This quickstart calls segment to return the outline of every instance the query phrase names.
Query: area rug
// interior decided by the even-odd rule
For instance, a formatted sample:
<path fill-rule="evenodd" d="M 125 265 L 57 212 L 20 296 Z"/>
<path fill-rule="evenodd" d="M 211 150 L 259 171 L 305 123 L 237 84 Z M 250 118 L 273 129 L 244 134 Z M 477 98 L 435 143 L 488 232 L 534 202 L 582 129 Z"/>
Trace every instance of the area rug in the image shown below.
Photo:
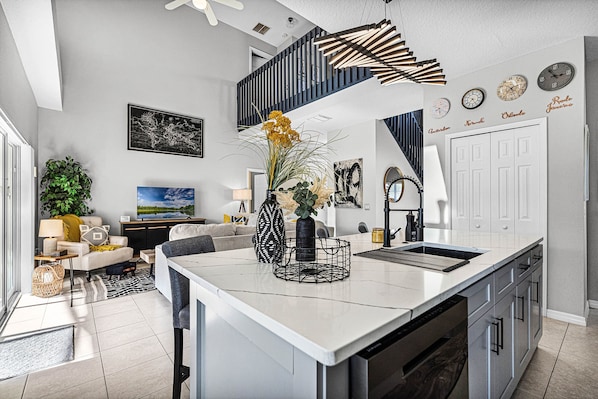
<path fill-rule="evenodd" d="M 10 337 L 0 340 L 0 381 L 6 379 L 49 367 L 72 360 L 74 356 L 74 327 L 72 325 L 64 327 L 55 328 L 48 330 L 34 333 L 22 334 L 12 338 Z"/>
<path fill-rule="evenodd" d="M 154 279 L 149 274 L 149 265 L 139 264 L 134 277 L 129 273 L 120 279 L 116 275 L 110 279 L 105 273 L 103 268 L 93 272 L 90 282 L 88 282 L 84 273 L 77 273 L 74 278 L 73 299 L 73 306 L 91 303 L 104 300 L 150 291 L 155 289 Z M 69 287 L 68 270 L 65 274 L 63 295 L 67 295 L 69 291 Z"/>

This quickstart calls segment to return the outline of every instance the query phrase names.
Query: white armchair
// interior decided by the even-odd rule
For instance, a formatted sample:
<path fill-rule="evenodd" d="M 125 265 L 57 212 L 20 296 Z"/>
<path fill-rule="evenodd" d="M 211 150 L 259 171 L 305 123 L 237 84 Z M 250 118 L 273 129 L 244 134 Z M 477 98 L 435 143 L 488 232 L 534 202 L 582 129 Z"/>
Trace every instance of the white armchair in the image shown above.
<path fill-rule="evenodd" d="M 59 240 L 57 244 L 59 250 L 67 250 L 69 254 L 76 254 L 79 256 L 73 259 L 73 269 L 86 271 L 88 282 L 91 277 L 90 271 L 129 260 L 133 257 L 133 248 L 127 247 L 128 243 L 128 238 L 123 236 L 109 236 L 109 244 L 123 245 L 122 247 L 111 251 L 90 251 L 90 247 L 88 243 L 84 242 L 72 242 Z M 102 218 L 98 216 L 82 216 L 81 218 L 85 224 L 91 227 L 102 226 Z"/>

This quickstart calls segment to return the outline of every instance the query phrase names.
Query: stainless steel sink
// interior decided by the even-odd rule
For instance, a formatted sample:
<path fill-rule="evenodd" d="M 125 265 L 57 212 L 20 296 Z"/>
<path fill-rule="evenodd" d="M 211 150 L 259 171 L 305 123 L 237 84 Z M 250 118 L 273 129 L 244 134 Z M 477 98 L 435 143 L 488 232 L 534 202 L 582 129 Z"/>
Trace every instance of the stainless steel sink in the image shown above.
<path fill-rule="evenodd" d="M 469 263 L 469 260 L 487 251 L 476 248 L 454 246 L 432 243 L 421 242 L 398 248 L 386 248 L 384 247 L 374 250 L 354 254 L 356 255 L 388 262 L 397 263 L 440 271 L 447 272 L 454 270 Z"/>
<path fill-rule="evenodd" d="M 447 245 L 424 242 L 419 242 L 414 244 L 398 248 L 394 248 L 395 251 L 405 251 L 415 253 L 434 255 L 463 260 L 468 260 L 476 257 L 488 251 L 472 247 L 451 246 Z"/>

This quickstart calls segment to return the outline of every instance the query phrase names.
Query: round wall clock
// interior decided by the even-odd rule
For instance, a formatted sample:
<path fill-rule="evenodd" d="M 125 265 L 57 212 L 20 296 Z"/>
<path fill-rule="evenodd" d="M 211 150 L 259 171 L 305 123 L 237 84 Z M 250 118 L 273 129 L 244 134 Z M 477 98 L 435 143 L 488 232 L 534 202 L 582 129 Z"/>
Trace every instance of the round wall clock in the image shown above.
<path fill-rule="evenodd" d="M 498 86 L 497 91 L 497 95 L 501 100 L 505 101 L 509 101 L 514 100 L 520 97 L 526 91 L 527 85 L 527 81 L 525 77 L 521 75 L 512 75 L 506 79 Z"/>
<path fill-rule="evenodd" d="M 538 86 L 542 89 L 548 91 L 552 91 L 560 89 L 564 87 L 570 83 L 574 77 L 575 73 L 575 68 L 571 63 L 561 62 L 550 65 L 540 72 L 537 81 Z"/>
<path fill-rule="evenodd" d="M 448 99 L 444 98 L 439 98 L 433 101 L 430 111 L 433 117 L 438 119 L 443 117 L 449 112 L 450 108 L 450 103 Z"/>
<path fill-rule="evenodd" d="M 483 102 L 485 98 L 485 94 L 482 88 L 474 88 L 469 90 L 463 95 L 462 100 L 462 104 L 464 108 L 469 109 L 474 109 L 480 106 Z"/>

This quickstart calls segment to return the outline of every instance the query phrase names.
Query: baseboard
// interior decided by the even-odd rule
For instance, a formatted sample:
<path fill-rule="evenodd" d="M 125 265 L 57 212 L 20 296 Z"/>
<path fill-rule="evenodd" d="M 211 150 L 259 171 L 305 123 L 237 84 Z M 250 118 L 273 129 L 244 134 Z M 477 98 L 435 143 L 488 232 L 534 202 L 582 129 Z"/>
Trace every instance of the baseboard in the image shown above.
<path fill-rule="evenodd" d="M 546 317 L 565 322 L 583 326 L 587 326 L 587 317 L 579 316 L 568 313 L 558 311 L 549 309 L 547 309 L 546 313 Z"/>
<path fill-rule="evenodd" d="M 598 300 L 588 300 L 589 306 L 592 309 L 598 309 Z"/>

